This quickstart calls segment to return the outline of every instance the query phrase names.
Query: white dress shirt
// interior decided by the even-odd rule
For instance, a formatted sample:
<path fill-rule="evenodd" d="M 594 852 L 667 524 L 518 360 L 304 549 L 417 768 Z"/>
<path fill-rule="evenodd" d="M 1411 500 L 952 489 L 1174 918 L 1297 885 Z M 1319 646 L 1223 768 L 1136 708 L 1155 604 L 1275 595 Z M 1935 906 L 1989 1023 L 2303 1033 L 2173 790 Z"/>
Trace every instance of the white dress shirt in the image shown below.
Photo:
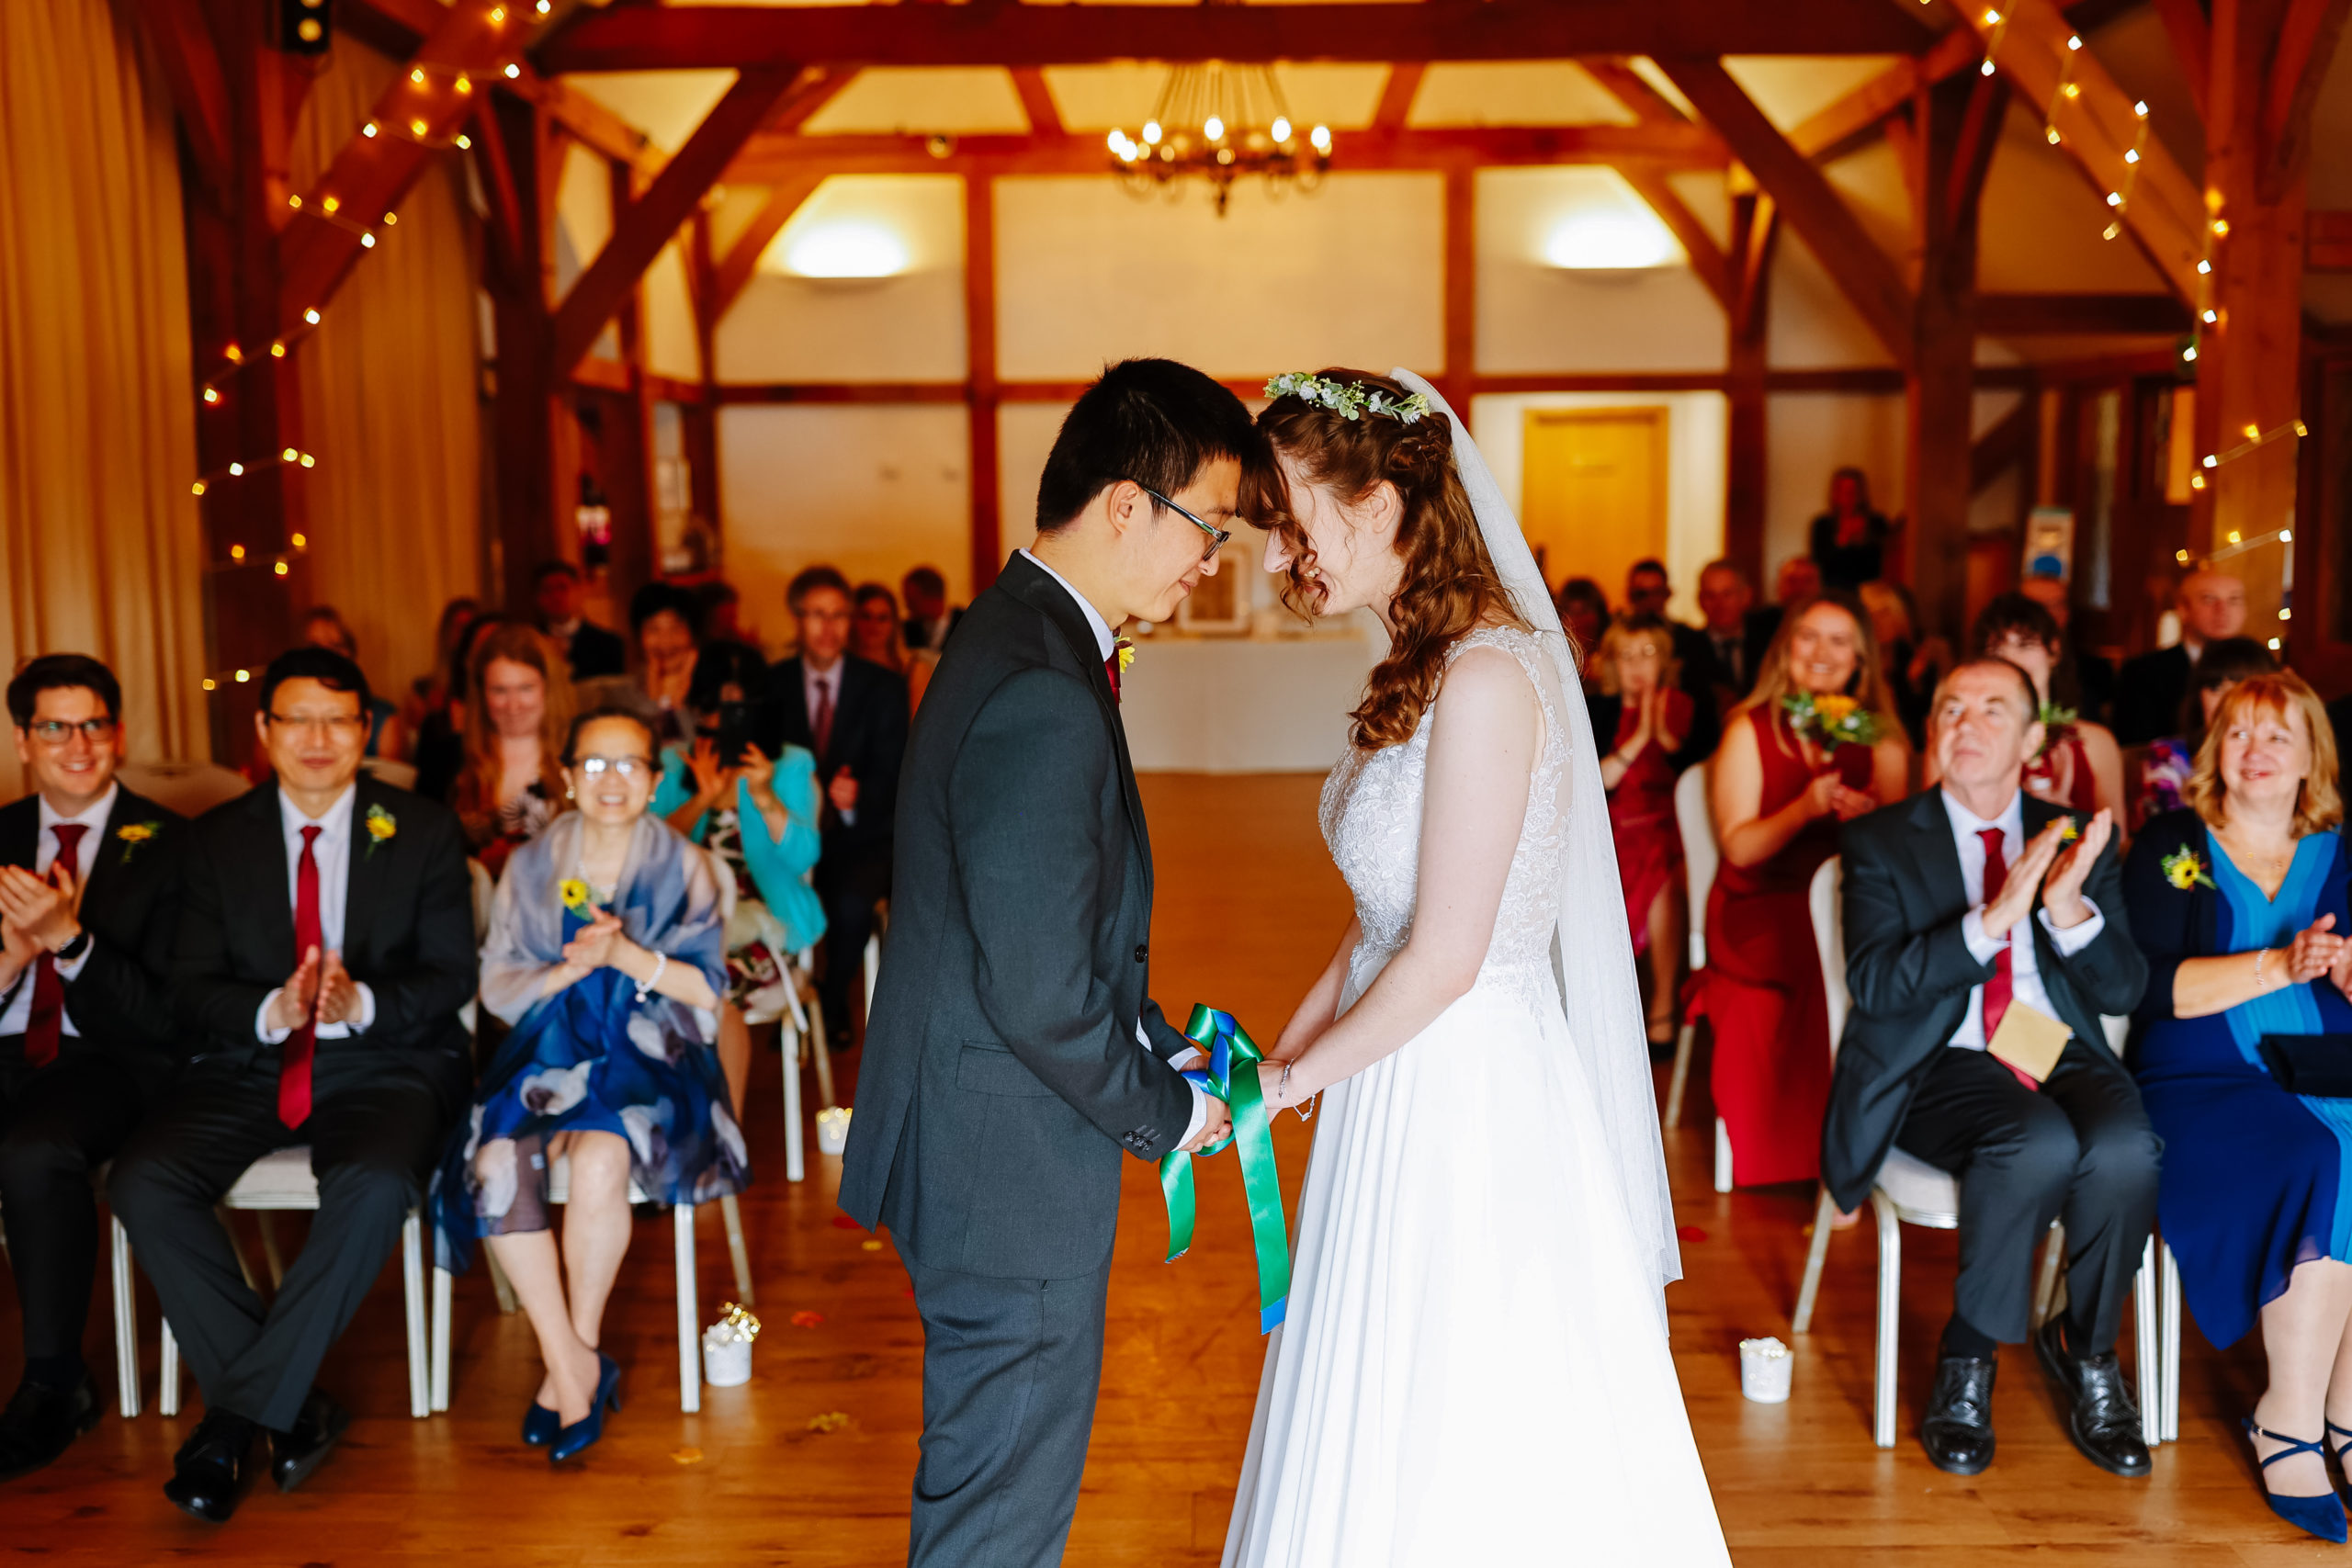
<path fill-rule="evenodd" d="M 347 788 L 322 818 L 306 818 L 280 788 L 277 795 L 285 842 L 289 910 L 299 908 L 300 863 L 303 846 L 302 829 L 312 825 L 322 829 L 311 848 L 319 882 L 322 953 L 342 950 L 345 932 L 356 792 L 355 784 Z M 340 1039 L 367 1030 L 374 1022 L 376 1010 L 372 989 L 364 983 L 356 983 L 360 1012 L 356 1022 L 319 1023 L 315 1039 Z M 255 1019 L 255 1035 L 264 1043 L 280 1043 L 290 1036 L 292 1029 L 268 1027 L 268 1013 L 284 988 L 275 988 L 264 998 Z"/>
<path fill-rule="evenodd" d="M 1102 657 L 1107 660 L 1115 648 L 1115 637 L 1105 618 L 1094 605 L 1066 579 L 1025 548 L 1016 552 L 1046 573 L 1073 598 L 1085 615 Z M 1194 1099 L 1193 1114 L 1182 1143 L 1190 1143 L 1204 1124 L 1208 1114 L 1208 1096 L 1199 1086 L 1188 1083 Z M 1189 1066 L 1206 1061 L 1198 1048 L 1178 1056 L 1174 1062 Z M 1152 1049 L 1139 1020 L 1136 1027 L 1136 1040 L 1148 1054 Z"/>
<path fill-rule="evenodd" d="M 100 798 L 80 815 L 65 817 L 54 810 L 45 795 L 39 798 L 34 874 L 45 877 L 56 858 L 60 843 L 53 829 L 62 823 L 85 828 L 77 848 L 78 877 L 85 883 L 97 859 L 108 818 L 119 789 L 111 784 Z M 28 1025 L 34 985 L 34 965 L 28 965 L 0 1017 L 0 1037 L 25 1033 Z M 95 937 L 74 960 L 54 960 L 54 968 L 61 984 L 74 980 L 86 964 L 95 943 Z M 79 1037 L 70 1009 L 61 1010 L 61 1033 Z"/>
<path fill-rule="evenodd" d="M 1948 791 L 1939 791 L 1953 829 L 1964 886 L 1972 907 L 1962 920 L 1962 936 L 1971 954 L 1981 963 L 1992 964 L 2006 945 L 2011 953 L 2012 999 L 2055 1020 L 2058 1015 L 2040 977 L 2035 946 L 2027 929 L 2012 927 L 2008 940 L 1990 937 L 1984 927 L 1985 847 L 1979 831 L 1998 827 L 2002 833 L 2005 867 L 2014 868 L 2025 848 L 2021 792 L 2015 793 L 1996 821 L 1979 818 Z M 2059 954 L 2069 956 L 2087 946 L 2104 930 L 2103 913 L 2086 897 L 2089 918 L 2071 928 L 2057 928 L 2045 908 L 2034 911 Z M 1983 986 L 1973 988 L 1966 1012 L 1949 1046 L 1982 1051 L 1988 1045 L 1983 1021 Z"/>

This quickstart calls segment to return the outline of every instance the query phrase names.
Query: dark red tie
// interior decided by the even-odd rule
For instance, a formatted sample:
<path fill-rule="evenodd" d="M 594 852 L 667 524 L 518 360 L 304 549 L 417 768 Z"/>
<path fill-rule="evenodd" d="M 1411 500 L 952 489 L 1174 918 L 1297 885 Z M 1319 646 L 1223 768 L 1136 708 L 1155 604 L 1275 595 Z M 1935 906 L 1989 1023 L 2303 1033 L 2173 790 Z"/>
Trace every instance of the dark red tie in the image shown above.
<path fill-rule="evenodd" d="M 815 754 L 820 761 L 828 757 L 834 719 L 834 706 L 830 682 L 820 679 L 818 687 L 818 702 L 811 719 L 811 734 Z"/>
<path fill-rule="evenodd" d="M 37 958 L 29 1015 L 23 1045 L 28 1065 L 36 1068 L 54 1060 L 60 1046 L 63 1011 L 63 982 L 57 976 L 55 956 L 45 951 Z M 87 829 L 82 824 L 60 823 L 51 828 L 58 846 L 55 863 L 78 876 L 78 844 Z"/>
<path fill-rule="evenodd" d="M 311 1116 L 312 1106 L 312 1061 L 315 1045 L 315 1012 L 314 1009 L 284 1042 L 278 1089 L 278 1112 L 282 1122 L 291 1130 L 299 1128 Z M 313 949 L 322 949 L 320 879 L 313 844 L 323 829 L 309 824 L 300 829 L 304 840 L 298 866 L 295 924 L 297 965 Z"/>
<path fill-rule="evenodd" d="M 1121 680 L 1118 654 L 1115 650 L 1104 660 L 1105 670 L 1115 702 L 1121 701 Z"/>
<path fill-rule="evenodd" d="M 1987 1047 L 2013 998 L 2012 951 L 2016 934 L 2013 929 L 1995 960 L 1995 973 L 1983 985 L 1983 1028 Z M 1984 845 L 1984 903 L 1988 906 L 2000 895 L 2006 882 L 2005 835 L 2002 828 L 1979 829 L 1978 833 Z M 2039 1084 L 2028 1074 L 2004 1061 L 2003 1065 L 2027 1088 L 2039 1090 Z"/>

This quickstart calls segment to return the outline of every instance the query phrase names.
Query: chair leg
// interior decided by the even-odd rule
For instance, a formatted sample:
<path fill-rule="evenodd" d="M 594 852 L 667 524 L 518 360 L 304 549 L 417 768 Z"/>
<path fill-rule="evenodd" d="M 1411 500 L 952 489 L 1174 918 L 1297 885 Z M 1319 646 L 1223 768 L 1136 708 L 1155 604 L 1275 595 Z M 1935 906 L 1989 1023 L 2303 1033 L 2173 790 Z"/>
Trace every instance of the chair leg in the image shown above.
<path fill-rule="evenodd" d="M 745 1306 L 754 1305 L 752 1280 L 738 1198 L 732 1193 L 721 1198 L 721 1206 L 739 1302 Z"/>
<path fill-rule="evenodd" d="M 863 1005 L 866 1017 L 870 1021 L 873 1000 L 876 991 L 881 958 L 881 937 L 878 931 L 869 937 L 863 954 L 864 980 L 865 985 Z"/>
<path fill-rule="evenodd" d="M 2133 1281 L 2136 1361 L 2135 1379 L 2140 1403 L 2143 1443 L 2152 1450 L 2162 1443 L 2160 1353 L 2156 1345 L 2160 1336 L 2157 1323 L 2155 1244 L 2153 1235 L 2143 1246 L 2142 1261 Z"/>
<path fill-rule="evenodd" d="M 161 1370 L 158 1405 L 160 1415 L 165 1417 L 176 1417 L 180 1412 L 182 1383 L 179 1349 L 174 1331 L 166 1319 L 161 1325 Z"/>
<path fill-rule="evenodd" d="M 1829 1239 L 1837 1212 L 1835 1201 L 1825 1184 L 1819 1195 L 1801 1290 L 1792 1319 L 1792 1334 L 1803 1335 L 1808 1333 L 1816 1301 Z"/>
<path fill-rule="evenodd" d="M 285 1272 L 285 1267 L 275 1232 L 272 1214 L 266 1210 L 255 1210 L 254 1216 L 261 1237 L 266 1260 L 272 1282 L 273 1292 L 281 1288 Z"/>
<path fill-rule="evenodd" d="M 435 1413 L 446 1412 L 449 1406 L 449 1394 L 452 1325 L 452 1277 L 447 1269 L 435 1266 L 432 1277 L 431 1324 L 431 1374 L 430 1408 Z"/>
<path fill-rule="evenodd" d="M 1872 1195 L 1879 1236 L 1878 1317 L 1874 1385 L 1874 1440 L 1877 1447 L 1883 1450 L 1894 1448 L 1897 1396 L 1897 1350 L 1900 1308 L 1901 1250 L 1900 1222 L 1892 1201 L 1874 1190 Z"/>
<path fill-rule="evenodd" d="M 2046 1322 L 2053 1307 L 2064 1248 L 2064 1234 L 2062 1225 L 2052 1224 L 2044 1247 L 2041 1267 L 2039 1273 L 2030 1321 L 2037 1330 Z"/>
<path fill-rule="evenodd" d="M 1679 1029 L 1663 1118 L 1663 1125 L 1669 1129 L 1679 1125 L 1683 1109 L 1688 1078 L 1695 1043 L 1695 1023 L 1686 1022 Z"/>
<path fill-rule="evenodd" d="M 138 1417 L 141 1405 L 141 1371 L 139 1362 L 134 1276 L 131 1250 L 126 1231 L 118 1218 L 109 1220 L 116 1360 L 119 1413 L 125 1420 Z"/>
<path fill-rule="evenodd" d="M 2162 1436 L 2165 1441 L 2179 1440 L 2181 1335 L 2183 1310 L 2180 1278 L 2177 1258 L 2167 1243 L 2160 1242 L 2160 1323 L 2163 1342 L 2159 1359 L 2162 1413 Z"/>
<path fill-rule="evenodd" d="M 681 1410 L 690 1415 L 700 1408 L 699 1345 L 699 1319 L 694 1205 L 681 1201 L 674 1207 L 675 1227 L 676 1284 Z"/>
<path fill-rule="evenodd" d="M 430 1364 L 421 1216 L 413 1211 L 406 1219 L 402 1230 L 403 1288 L 411 1412 L 413 1418 L 423 1419 L 431 1415 Z"/>
<path fill-rule="evenodd" d="M 1726 1124 L 1719 1116 L 1714 1122 L 1715 1145 L 1713 1180 L 1714 1190 L 1719 1193 L 1729 1193 L 1733 1189 L 1733 1155 Z"/>
<path fill-rule="evenodd" d="M 805 1179 L 804 1130 L 801 1101 L 800 1058 L 806 1029 L 797 1019 L 788 1017 L 781 1021 L 783 1098 L 786 1124 L 786 1172 L 787 1182 L 797 1183 Z"/>
<path fill-rule="evenodd" d="M 235 1234 L 232 1213 L 225 1205 L 218 1205 L 214 1211 L 227 1238 L 230 1249 L 237 1264 L 242 1279 L 248 1289 L 259 1295 L 260 1288 L 244 1251 Z"/>
<path fill-rule="evenodd" d="M 810 1027 L 808 1034 L 820 1091 L 820 1107 L 830 1108 L 837 1104 L 831 1060 L 827 1022 L 820 1001 L 812 997 L 809 1007 Z"/>
<path fill-rule="evenodd" d="M 494 1252 L 485 1247 L 481 1254 L 485 1261 L 500 1312 L 504 1315 L 513 1315 L 518 1309 L 518 1303 L 510 1281 L 497 1260 Z"/>

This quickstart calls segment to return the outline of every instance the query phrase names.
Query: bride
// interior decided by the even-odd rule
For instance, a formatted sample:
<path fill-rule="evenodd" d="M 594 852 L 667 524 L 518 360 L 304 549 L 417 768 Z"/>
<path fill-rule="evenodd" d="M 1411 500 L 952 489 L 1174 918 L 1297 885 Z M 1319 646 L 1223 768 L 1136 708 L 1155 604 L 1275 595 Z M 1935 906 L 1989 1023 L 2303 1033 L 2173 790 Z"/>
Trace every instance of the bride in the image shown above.
<path fill-rule="evenodd" d="M 1680 1274 L 1638 996 L 1595 749 L 1567 640 L 1510 509 L 1451 410 L 1419 378 L 1336 370 L 1275 378 L 1261 423 L 1275 461 L 1243 511 L 1271 531 L 1265 563 L 1295 609 L 1322 616 L 1370 606 L 1391 635 L 1321 800 L 1321 831 L 1355 898 L 1356 916 L 1261 1069 L 1270 1106 L 1298 1108 L 1327 1089 L 1300 1206 L 1287 1324 L 1272 1336 L 1225 1554 L 1226 1568 L 1393 1568 L 1557 1562 L 1721 1564 L 1728 1560 L 1668 1351 L 1662 1286 Z"/>

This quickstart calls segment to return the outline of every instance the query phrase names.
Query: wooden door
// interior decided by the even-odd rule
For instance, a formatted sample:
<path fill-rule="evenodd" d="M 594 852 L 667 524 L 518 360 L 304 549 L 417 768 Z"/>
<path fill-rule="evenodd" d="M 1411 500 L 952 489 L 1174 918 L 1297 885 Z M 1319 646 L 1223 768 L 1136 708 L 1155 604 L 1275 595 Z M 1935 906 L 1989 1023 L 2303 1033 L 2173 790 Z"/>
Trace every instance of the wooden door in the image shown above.
<path fill-rule="evenodd" d="M 1555 588 L 1567 578 L 1585 575 L 1600 583 L 1612 606 L 1622 604 L 1628 570 L 1636 560 L 1665 556 L 1667 537 L 1668 462 L 1667 409 L 1650 408 L 1533 409 L 1526 412 L 1523 437 L 1521 515 L 1523 530 Z"/>

